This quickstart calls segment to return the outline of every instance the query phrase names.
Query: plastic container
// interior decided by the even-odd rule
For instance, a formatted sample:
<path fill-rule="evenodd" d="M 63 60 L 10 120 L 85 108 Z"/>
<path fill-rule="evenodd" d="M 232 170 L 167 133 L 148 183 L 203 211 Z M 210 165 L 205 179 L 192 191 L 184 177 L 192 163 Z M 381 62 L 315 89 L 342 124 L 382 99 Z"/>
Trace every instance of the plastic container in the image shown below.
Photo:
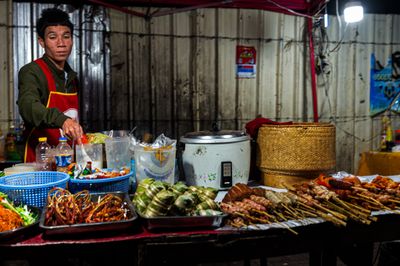
<path fill-rule="evenodd" d="M 41 207 L 45 206 L 48 193 L 54 187 L 66 188 L 69 177 L 66 173 L 46 171 L 31 172 L 6 176 L 0 178 L 0 191 L 8 195 L 11 200 L 17 204 L 25 204 L 29 206 Z"/>
<path fill-rule="evenodd" d="M 69 182 L 68 188 L 72 193 L 76 193 L 83 190 L 87 190 L 91 193 L 112 192 L 121 192 L 128 193 L 130 188 L 130 178 L 133 174 L 131 171 L 128 175 L 120 176 L 111 178 L 95 179 L 70 179 Z"/>
<path fill-rule="evenodd" d="M 172 184 L 174 183 L 175 169 L 175 161 L 176 149 L 173 145 L 170 149 L 163 149 L 145 150 L 140 146 L 135 146 L 135 164 L 136 178 L 138 183 L 142 180 L 148 177 L 152 178 Z"/>
<path fill-rule="evenodd" d="M 129 148 L 130 144 L 130 137 L 118 137 L 116 138 L 107 138 L 105 141 L 106 152 L 107 168 L 113 170 L 119 170 L 123 168 L 131 169 L 131 152 Z"/>
<path fill-rule="evenodd" d="M 111 130 L 109 131 L 103 131 L 102 133 L 112 138 L 115 138 L 128 137 L 130 132 L 128 131 L 130 130 Z"/>
<path fill-rule="evenodd" d="M 47 157 L 51 154 L 48 152 L 51 148 L 51 147 L 47 142 L 47 138 L 45 137 L 41 137 L 40 139 L 39 137 L 39 142 L 35 149 L 37 168 L 37 170 L 42 171 L 48 171 L 52 170 L 51 167 L 50 158 Z"/>
<path fill-rule="evenodd" d="M 88 161 L 91 161 L 92 165 L 92 169 L 96 168 L 101 169 L 103 168 L 103 145 L 101 144 L 85 144 L 81 145 L 76 145 L 76 162 L 84 168 Z"/>
<path fill-rule="evenodd" d="M 16 164 L 11 167 L 3 169 L 6 176 L 10 175 L 22 173 L 33 172 L 37 170 L 37 164 L 35 163 L 19 163 L 21 164 Z"/>
<path fill-rule="evenodd" d="M 73 156 L 73 151 L 72 149 L 67 142 L 67 138 L 63 137 L 59 137 L 59 143 L 56 148 L 55 155 L 55 159 L 56 163 L 57 171 L 67 173 L 68 171 L 67 169 L 70 163 L 71 165 Z"/>

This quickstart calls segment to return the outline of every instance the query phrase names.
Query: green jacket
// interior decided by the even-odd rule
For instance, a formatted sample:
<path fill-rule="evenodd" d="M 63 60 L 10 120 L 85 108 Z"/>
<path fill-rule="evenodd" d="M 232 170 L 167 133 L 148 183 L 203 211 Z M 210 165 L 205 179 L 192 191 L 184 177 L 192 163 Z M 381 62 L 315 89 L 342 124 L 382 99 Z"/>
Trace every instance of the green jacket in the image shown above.
<path fill-rule="evenodd" d="M 65 120 L 70 117 L 65 115 L 56 108 L 46 108 L 49 95 L 46 77 L 41 69 L 34 61 L 21 68 L 18 74 L 18 85 L 19 91 L 17 104 L 19 108 L 19 112 L 25 122 L 25 126 L 30 127 L 55 128 L 61 128 Z M 64 67 L 65 72 L 56 68 L 56 67 L 45 54 L 42 58 L 49 67 L 53 75 L 56 85 L 56 91 L 59 92 L 70 93 L 75 92 L 74 88 L 75 84 L 79 84 L 77 78 L 77 73 L 73 71 L 67 62 L 66 62 Z M 67 73 L 67 80 L 65 80 L 65 73 Z"/>

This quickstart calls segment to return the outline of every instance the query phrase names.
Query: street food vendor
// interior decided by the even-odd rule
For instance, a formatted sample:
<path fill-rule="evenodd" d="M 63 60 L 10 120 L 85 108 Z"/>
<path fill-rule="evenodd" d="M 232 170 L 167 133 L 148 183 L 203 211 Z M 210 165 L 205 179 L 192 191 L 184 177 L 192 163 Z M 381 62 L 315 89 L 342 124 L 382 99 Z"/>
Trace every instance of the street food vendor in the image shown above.
<path fill-rule="evenodd" d="M 22 67 L 19 72 L 18 77 L 18 85 L 19 89 L 18 102 L 19 111 L 24 121 L 26 129 L 25 135 L 26 141 L 24 160 L 26 162 L 35 162 L 35 148 L 38 142 L 38 137 L 47 137 L 47 142 L 53 146 L 57 146 L 60 135 L 64 134 L 79 144 L 83 131 L 78 118 L 78 84 L 77 73 L 73 71 L 67 61 L 72 49 L 73 43 L 73 25 L 70 20 L 68 14 L 61 10 L 54 8 L 44 9 L 37 22 L 36 27 L 38 35 L 38 41 L 40 45 L 44 50 L 44 55 L 40 58 Z"/>

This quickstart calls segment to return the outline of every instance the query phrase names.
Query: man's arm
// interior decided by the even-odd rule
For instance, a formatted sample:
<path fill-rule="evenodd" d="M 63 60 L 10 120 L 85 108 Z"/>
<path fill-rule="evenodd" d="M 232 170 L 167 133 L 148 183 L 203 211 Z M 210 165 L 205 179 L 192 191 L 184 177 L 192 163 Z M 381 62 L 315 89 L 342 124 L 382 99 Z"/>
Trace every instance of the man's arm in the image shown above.
<path fill-rule="evenodd" d="M 24 121 L 36 127 L 62 128 L 63 124 L 69 117 L 65 115 L 56 108 L 46 108 L 45 103 L 42 103 L 44 95 L 43 94 L 47 92 L 47 83 L 45 80 L 41 80 L 39 67 L 36 72 L 31 65 L 30 67 L 25 66 L 19 71 L 18 80 L 19 88 L 18 103 L 19 111 Z"/>

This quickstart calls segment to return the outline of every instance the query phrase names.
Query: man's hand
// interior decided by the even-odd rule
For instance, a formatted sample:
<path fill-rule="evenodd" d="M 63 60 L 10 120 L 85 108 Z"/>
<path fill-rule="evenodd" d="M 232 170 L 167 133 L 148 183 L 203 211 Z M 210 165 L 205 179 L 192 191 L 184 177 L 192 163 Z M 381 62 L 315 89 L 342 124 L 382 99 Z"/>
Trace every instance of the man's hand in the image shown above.
<path fill-rule="evenodd" d="M 64 132 L 66 134 L 77 142 L 77 144 L 81 144 L 81 138 L 83 134 L 83 132 L 82 128 L 79 123 L 76 120 L 69 118 L 67 119 L 66 119 L 62 126 L 62 129 Z"/>

